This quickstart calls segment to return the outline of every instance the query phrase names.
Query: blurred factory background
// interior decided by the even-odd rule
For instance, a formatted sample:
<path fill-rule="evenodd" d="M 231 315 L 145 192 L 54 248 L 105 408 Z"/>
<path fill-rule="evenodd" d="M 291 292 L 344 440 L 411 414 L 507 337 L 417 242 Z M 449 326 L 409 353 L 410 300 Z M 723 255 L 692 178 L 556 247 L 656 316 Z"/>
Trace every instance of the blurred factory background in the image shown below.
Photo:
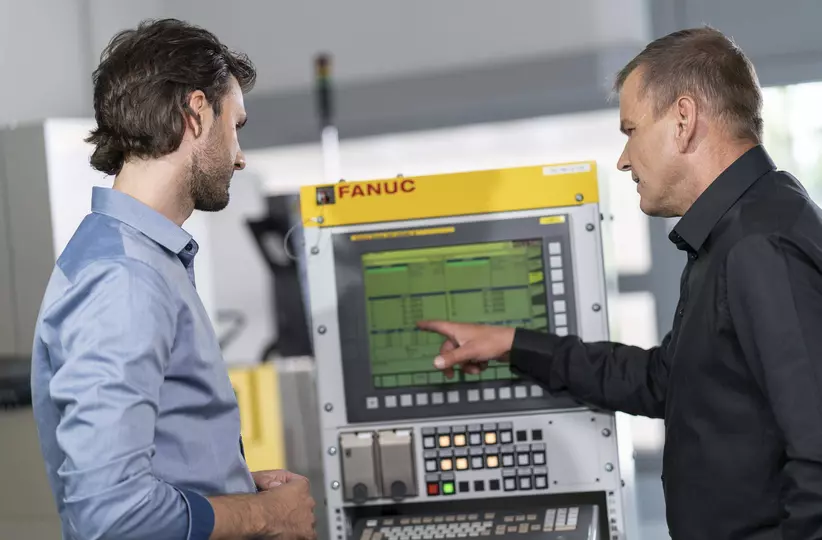
<path fill-rule="evenodd" d="M 733 37 L 752 59 L 765 91 L 765 144 L 779 166 L 792 172 L 822 201 L 822 35 L 822 4 L 812 0 L 722 0 L 631 0 L 402 2 L 395 0 L 299 1 L 217 0 L 0 0 L 0 250 L 0 365 L 9 380 L 30 351 L 34 318 L 52 262 L 88 208 L 90 185 L 111 183 L 87 167 L 89 149 L 82 140 L 92 124 L 91 75 L 102 49 L 114 33 L 145 18 L 178 17 L 206 27 L 232 48 L 247 52 L 259 70 L 258 86 L 245 99 L 250 121 L 240 136 L 249 164 L 232 182 L 232 202 L 223 213 L 193 216 L 190 228 L 203 246 L 197 262 L 198 287 L 224 342 L 225 359 L 235 370 L 237 384 L 256 388 L 241 395 L 241 404 L 262 411 L 263 420 L 244 419 L 244 430 L 255 430 L 270 456 L 296 470 L 310 468 L 311 434 L 311 362 L 293 262 L 282 249 L 283 236 L 294 225 L 293 200 L 299 186 L 325 180 L 312 65 L 319 52 L 333 56 L 334 118 L 339 134 L 340 177 L 353 180 L 593 159 L 598 161 L 613 228 L 619 294 L 609 299 L 615 340 L 647 347 L 655 346 L 671 325 L 684 258 L 666 238 L 672 222 L 642 215 L 631 178 L 614 167 L 624 144 L 616 102 L 609 98 L 613 74 L 651 39 L 680 28 L 708 23 Z M 59 524 L 45 479 L 30 410 L 24 405 L 0 411 L 0 539 L 59 539 Z M 661 422 L 630 417 L 631 435 L 636 452 L 637 493 L 642 540 L 667 538 L 660 480 L 660 453 L 664 439 Z M 277 372 L 242 371 L 274 358 Z"/>

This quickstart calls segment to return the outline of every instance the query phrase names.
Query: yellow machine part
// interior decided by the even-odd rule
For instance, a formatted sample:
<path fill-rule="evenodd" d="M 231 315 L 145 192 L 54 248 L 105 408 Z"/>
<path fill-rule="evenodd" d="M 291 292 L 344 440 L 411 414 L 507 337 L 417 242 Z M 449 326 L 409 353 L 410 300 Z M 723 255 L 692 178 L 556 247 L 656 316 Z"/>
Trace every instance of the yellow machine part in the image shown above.
<path fill-rule="evenodd" d="M 599 198 L 596 163 L 592 161 L 412 177 L 408 177 L 307 186 L 300 189 L 301 216 L 306 227 L 327 227 L 490 213 L 577 206 L 598 202 Z"/>
<path fill-rule="evenodd" d="M 229 370 L 229 376 L 238 400 L 241 422 L 241 430 L 246 460 L 251 471 L 278 469 L 287 469 L 278 374 L 273 362 L 257 366 L 233 368 Z"/>

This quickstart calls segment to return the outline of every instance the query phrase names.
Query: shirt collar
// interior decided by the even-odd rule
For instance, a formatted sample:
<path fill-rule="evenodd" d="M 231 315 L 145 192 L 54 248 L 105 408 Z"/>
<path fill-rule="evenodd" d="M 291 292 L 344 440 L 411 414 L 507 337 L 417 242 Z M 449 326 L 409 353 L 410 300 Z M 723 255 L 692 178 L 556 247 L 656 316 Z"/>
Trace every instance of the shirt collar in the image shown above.
<path fill-rule="evenodd" d="M 741 156 L 716 178 L 685 213 L 670 233 L 668 238 L 682 250 L 699 251 L 702 247 L 713 229 L 725 214 L 747 190 L 760 178 L 768 172 L 776 168 L 775 164 L 762 146 L 756 145 Z"/>
<path fill-rule="evenodd" d="M 138 200 L 120 191 L 110 188 L 95 186 L 92 192 L 92 212 L 105 215 L 128 225 L 142 233 L 146 236 L 172 252 L 181 256 L 192 257 L 196 252 L 197 246 L 190 234 L 166 217 Z"/>

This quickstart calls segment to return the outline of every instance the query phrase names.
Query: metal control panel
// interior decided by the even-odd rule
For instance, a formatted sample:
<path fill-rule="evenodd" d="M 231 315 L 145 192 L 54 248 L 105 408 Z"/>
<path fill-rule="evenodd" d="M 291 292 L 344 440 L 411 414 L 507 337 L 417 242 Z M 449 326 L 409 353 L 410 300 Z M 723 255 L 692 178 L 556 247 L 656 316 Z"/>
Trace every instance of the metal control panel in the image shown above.
<path fill-rule="evenodd" d="M 496 536 L 624 539 L 626 534 L 625 474 L 620 456 L 627 444 L 618 441 L 615 415 L 591 408 L 567 395 L 551 395 L 538 382 L 518 376 L 503 360 L 493 361 L 479 376 L 458 371 L 449 379 L 432 366 L 444 338 L 418 329 L 417 321 L 431 319 L 514 326 L 592 341 L 608 340 L 606 285 L 595 163 L 581 163 L 304 187 L 301 192 L 307 282 L 317 370 L 317 395 L 322 433 L 324 484 L 331 540 L 379 540 Z"/>

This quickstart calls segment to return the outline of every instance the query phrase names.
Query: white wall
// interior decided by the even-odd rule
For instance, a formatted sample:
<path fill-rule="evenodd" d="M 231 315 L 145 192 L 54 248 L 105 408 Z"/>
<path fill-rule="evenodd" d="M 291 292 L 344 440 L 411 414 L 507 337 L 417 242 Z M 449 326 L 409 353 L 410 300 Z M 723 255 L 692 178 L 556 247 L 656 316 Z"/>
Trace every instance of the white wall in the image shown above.
<path fill-rule="evenodd" d="M 649 36 L 647 0 L 576 0 L 572 2 L 465 0 L 408 2 L 401 0 L 321 0 L 285 1 L 237 0 L 231 4 L 217 0 L 0 0 L 0 68 L 14 77 L 0 87 L 0 125 L 52 117 L 85 116 L 91 113 L 91 74 L 102 50 L 116 32 L 146 18 L 173 16 L 200 24 L 215 32 L 230 47 L 248 52 L 259 69 L 258 93 L 280 92 L 310 86 L 313 80 L 313 57 L 322 50 L 335 54 L 335 79 L 339 82 L 366 81 L 493 64 L 641 42 Z"/>
<path fill-rule="evenodd" d="M 0 0 L 0 72 L 2 76 L 0 87 L 0 126 L 56 115 L 73 116 L 84 114 L 91 110 L 90 60 L 86 38 L 84 12 L 81 8 L 82 0 Z"/>
<path fill-rule="evenodd" d="M 539 56 L 561 54 L 644 40 L 649 35 L 646 2 L 642 0 L 576 0 L 572 2 L 548 2 L 544 0 L 518 0 L 512 3 L 493 0 L 419 0 L 415 2 L 400 0 L 326 0 L 278 1 L 236 0 L 229 10 L 223 2 L 204 2 L 200 0 L 177 0 L 167 3 L 167 14 L 185 18 L 214 30 L 229 45 L 247 51 L 260 69 L 260 90 L 264 92 L 304 87 L 312 84 L 312 59 L 317 52 L 328 49 L 335 57 L 335 78 L 341 82 L 362 81 L 489 64 Z"/>

